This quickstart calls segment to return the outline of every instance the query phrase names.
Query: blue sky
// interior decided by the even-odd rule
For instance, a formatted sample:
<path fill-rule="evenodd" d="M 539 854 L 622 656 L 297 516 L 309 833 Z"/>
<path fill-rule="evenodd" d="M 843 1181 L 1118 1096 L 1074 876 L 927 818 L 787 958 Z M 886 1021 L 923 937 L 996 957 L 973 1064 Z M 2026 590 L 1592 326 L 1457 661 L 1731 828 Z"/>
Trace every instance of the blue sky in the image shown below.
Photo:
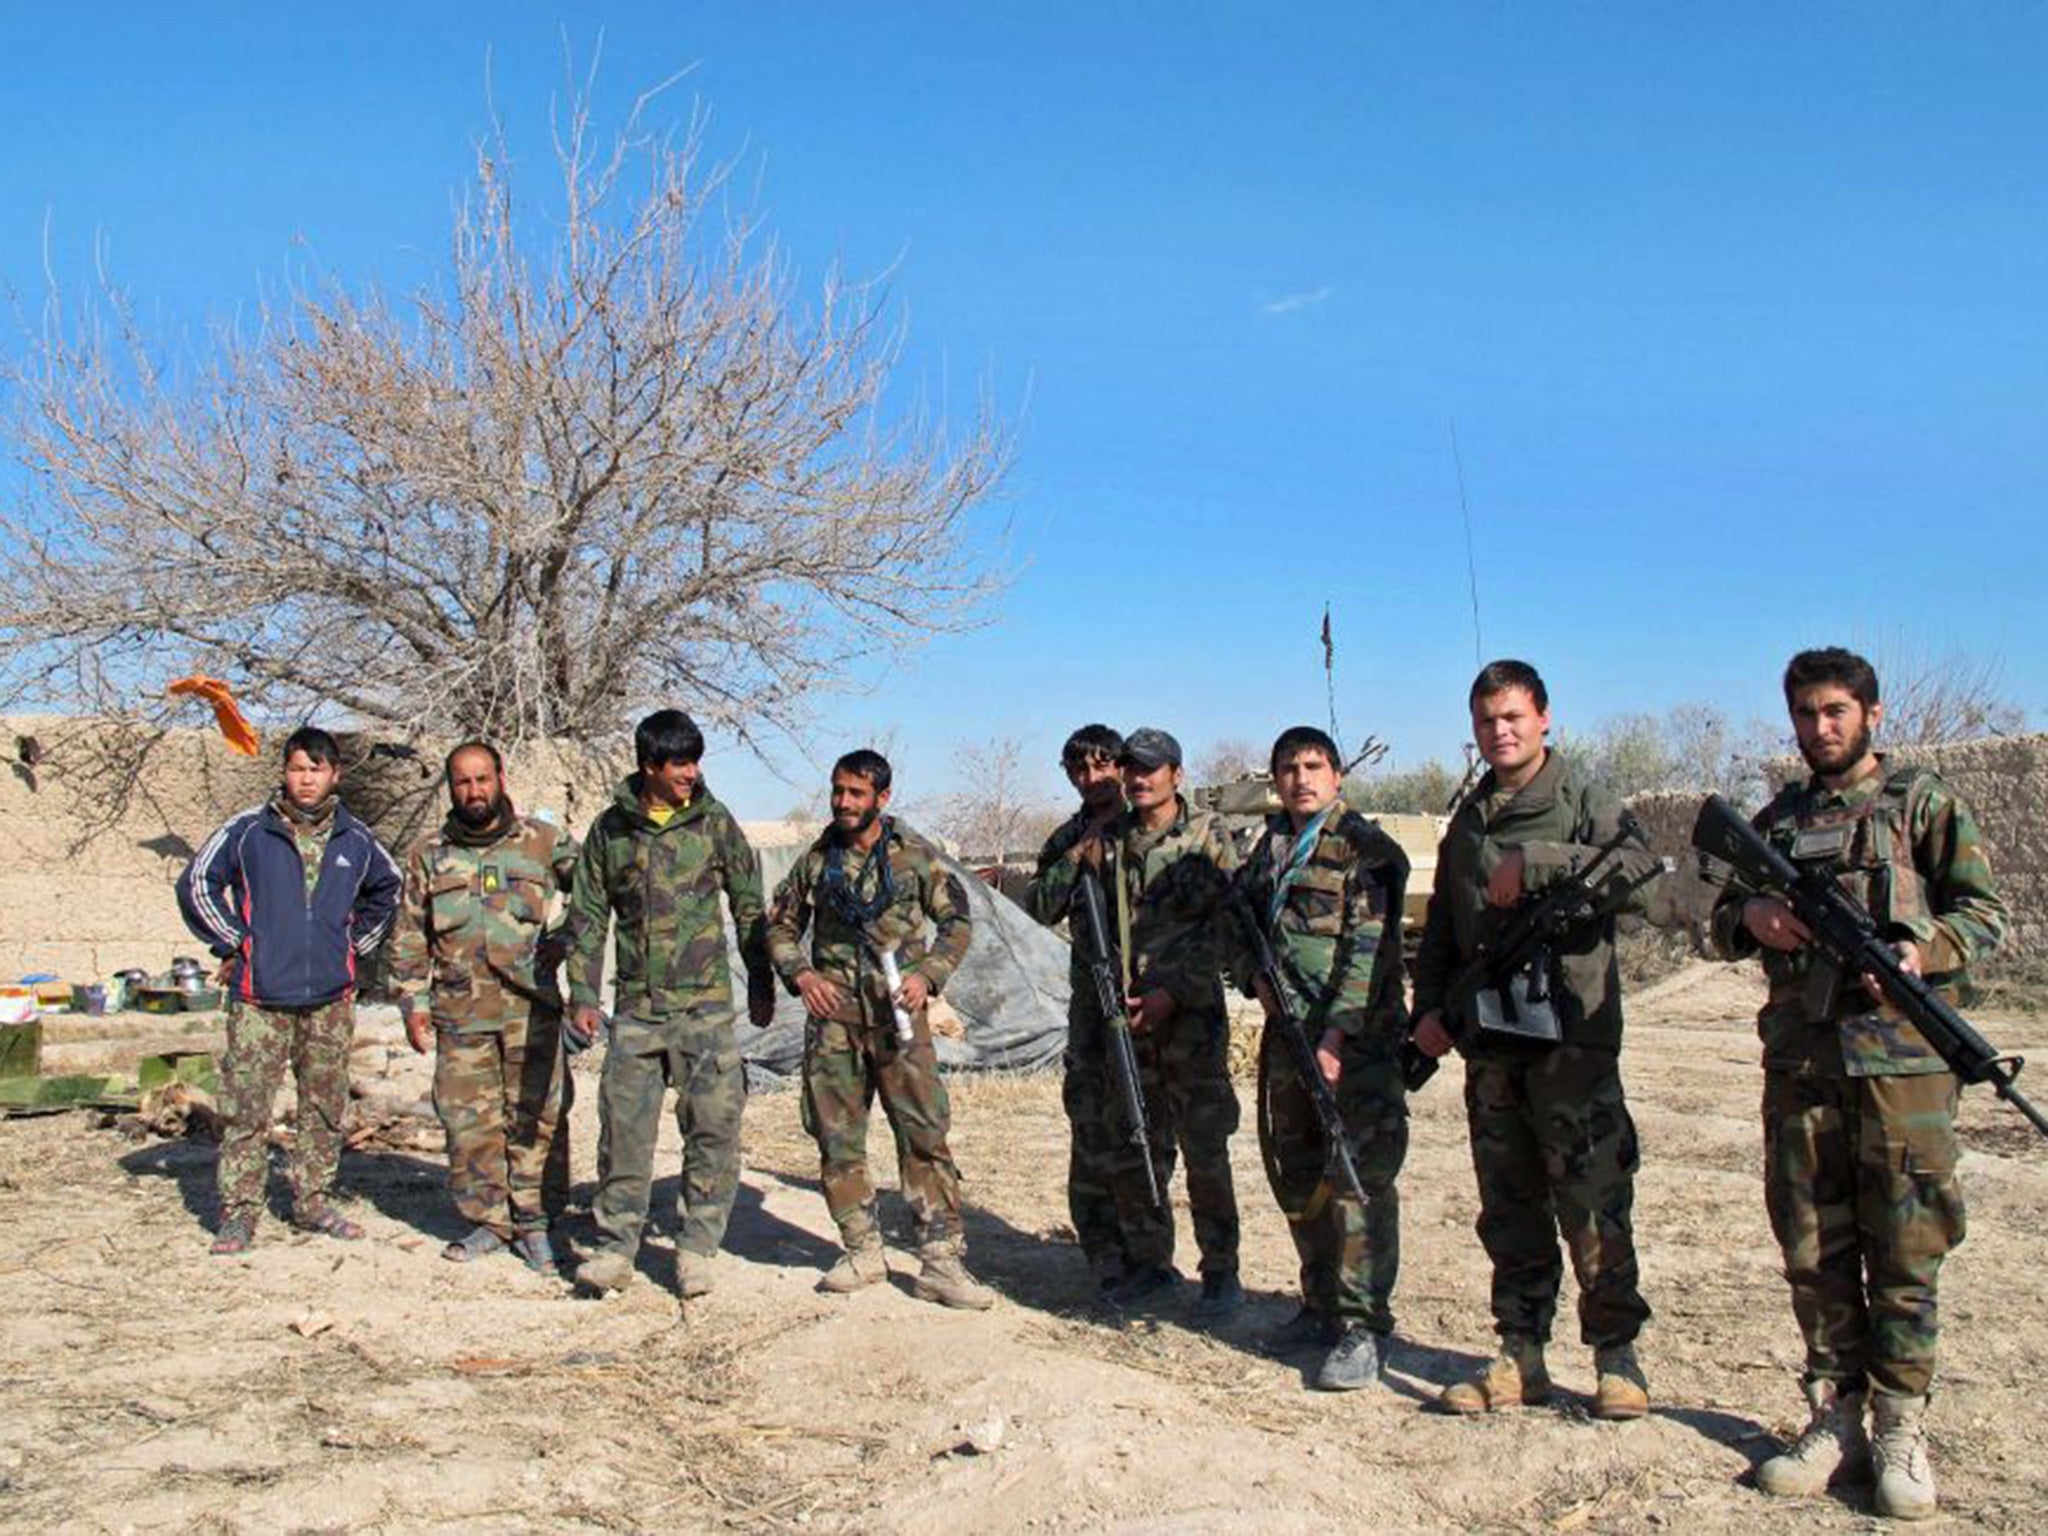
<path fill-rule="evenodd" d="M 688 63 L 718 151 L 741 154 L 771 226 L 804 274 L 889 267 L 912 334 L 904 381 L 970 411 L 983 384 L 1018 422 L 1017 466 L 986 526 L 1001 529 L 1015 577 L 985 628 L 939 641 L 820 714 L 820 756 L 893 726 L 906 799 L 952 789 L 959 744 L 1015 734 L 1055 793 L 1057 743 L 1081 719 L 1166 725 L 1191 749 L 1325 716 L 1316 628 L 1326 599 L 1335 610 L 1341 724 L 1391 741 L 1396 762 L 1456 753 L 1475 654 L 1449 425 L 1456 420 L 1473 518 L 1485 651 L 1536 660 L 1567 728 L 1700 699 L 1742 718 L 1776 713 L 1773 679 L 1790 649 L 1825 640 L 2002 658 L 2006 688 L 2037 722 L 2048 716 L 2048 651 L 2036 637 L 2048 551 L 2048 111 L 2039 85 L 2048 7 L 1442 4 L 1406 6 L 578 6 L 568 31 L 582 52 L 604 28 L 601 109 Z M 235 315 L 306 259 L 402 291 L 437 274 L 483 108 L 486 51 L 500 112 L 536 164 L 562 71 L 562 24 L 542 7 L 50 8 L 0 3 L 0 278 L 33 298 L 50 263 L 76 283 L 102 245 L 112 273 L 167 335 Z M 745 815 L 778 814 L 799 792 L 738 752 L 714 751 L 714 780 Z"/>

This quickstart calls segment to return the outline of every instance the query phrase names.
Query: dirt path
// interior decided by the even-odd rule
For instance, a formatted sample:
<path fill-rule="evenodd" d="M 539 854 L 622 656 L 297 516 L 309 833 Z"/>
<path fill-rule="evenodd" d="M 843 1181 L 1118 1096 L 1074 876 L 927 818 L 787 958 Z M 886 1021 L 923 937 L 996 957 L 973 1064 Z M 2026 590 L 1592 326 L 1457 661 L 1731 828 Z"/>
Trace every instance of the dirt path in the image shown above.
<path fill-rule="evenodd" d="M 436 1156 L 398 1151 L 350 1155 L 346 1172 L 372 1236 L 361 1246 L 295 1237 L 273 1222 L 246 1260 L 209 1259 L 198 1215 L 210 1203 L 210 1147 L 123 1139 L 73 1114 L 0 1126 L 0 1202 L 8 1317 L 0 1363 L 0 1523 L 21 1530 L 663 1530 L 667 1529 L 1293 1531 L 1301 1528 L 1758 1531 L 1866 1529 L 1865 1493 L 1791 1508 L 1764 1500 L 1741 1480 L 1795 1416 L 1798 1346 L 1758 1192 L 1753 974 L 1699 966 L 1635 999 L 1626 1071 L 1646 1152 L 1637 1220 L 1656 1323 L 1645 1344 L 1658 1412 L 1630 1426 L 1589 1420 L 1590 1359 L 1566 1326 L 1553 1356 L 1565 1405 L 1466 1423 L 1422 1410 L 1421 1399 L 1490 1346 L 1455 1066 L 1419 1097 L 1405 1194 L 1400 1343 L 1387 1389 L 1331 1398 L 1303 1390 L 1305 1361 L 1270 1360 L 1254 1341 L 1291 1312 L 1292 1254 L 1245 1131 L 1236 1144 L 1250 1308 L 1214 1336 L 1167 1316 L 1121 1325 L 1096 1311 L 1064 1221 L 1064 1124 L 1052 1080 L 955 1080 L 956 1152 L 971 1178 L 973 1262 L 1004 1298 L 990 1315 L 943 1314 L 893 1287 L 835 1301 L 811 1289 L 832 1251 L 811 1153 L 788 1093 L 759 1095 L 748 1108 L 748 1168 L 716 1294 L 682 1314 L 664 1285 L 642 1283 L 610 1302 L 579 1301 L 503 1259 L 461 1269 L 435 1256 L 455 1226 Z M 2011 1532 L 2048 1530 L 2048 1434 L 2035 1411 L 2048 1316 L 2039 1242 L 2048 1225 L 2048 1147 L 2029 1144 L 2017 1119 L 1980 1091 L 1966 1100 L 1971 1237 L 1944 1277 L 1945 1371 L 1931 1426 L 1949 1521 Z M 385 1096 L 417 1095 L 422 1067 L 390 1044 L 387 1023 L 360 1057 Z M 2048 1048 L 2048 1022 L 1984 1021 L 2001 1044 Z M 578 1179 L 592 1176 L 593 1083 L 575 1117 Z M 666 1233 L 649 1245 L 645 1275 L 667 1277 Z M 673 1147 L 656 1202 L 673 1198 Z"/>

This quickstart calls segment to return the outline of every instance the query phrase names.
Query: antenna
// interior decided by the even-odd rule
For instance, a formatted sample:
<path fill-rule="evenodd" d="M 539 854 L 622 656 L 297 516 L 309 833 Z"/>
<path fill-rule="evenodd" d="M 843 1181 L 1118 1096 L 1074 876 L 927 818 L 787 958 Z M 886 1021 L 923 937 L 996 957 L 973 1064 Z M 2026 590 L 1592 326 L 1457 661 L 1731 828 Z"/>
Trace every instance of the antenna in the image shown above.
<path fill-rule="evenodd" d="M 1334 645 L 1330 607 L 1326 599 L 1320 634 L 1326 677 L 1326 693 L 1329 721 L 1329 734 L 1338 747 L 1340 781 L 1361 767 L 1376 764 L 1386 753 L 1389 747 L 1375 736 L 1369 734 L 1359 753 L 1346 759 L 1336 713 L 1334 687 Z"/>
<path fill-rule="evenodd" d="M 1474 638 L 1475 665 L 1484 665 L 1484 660 L 1479 601 L 1476 578 L 1476 560 L 1472 526 L 1455 418 L 1450 420 L 1450 435 L 1466 544 L 1469 588 Z"/>
<path fill-rule="evenodd" d="M 1326 678 L 1326 696 L 1330 734 L 1333 741 L 1338 744 L 1339 756 L 1342 757 L 1342 744 L 1335 706 L 1333 661 L 1334 651 L 1330 604 L 1326 599 L 1323 613 L 1320 634 Z"/>

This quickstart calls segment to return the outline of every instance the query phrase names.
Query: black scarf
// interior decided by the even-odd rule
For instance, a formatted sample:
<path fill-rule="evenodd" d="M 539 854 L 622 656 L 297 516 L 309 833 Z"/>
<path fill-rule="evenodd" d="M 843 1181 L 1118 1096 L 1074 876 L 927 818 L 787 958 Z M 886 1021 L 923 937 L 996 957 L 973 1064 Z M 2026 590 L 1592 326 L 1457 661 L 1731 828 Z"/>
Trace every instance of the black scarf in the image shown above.
<path fill-rule="evenodd" d="M 857 875 L 850 881 L 846 871 L 846 844 L 836 835 L 828 841 L 820 894 L 821 901 L 851 927 L 863 932 L 895 902 L 895 887 L 887 850 L 893 831 L 893 819 L 882 818 L 880 834 Z M 857 889 L 878 864 L 879 870 L 875 894 L 864 902 L 857 894 Z"/>
<path fill-rule="evenodd" d="M 481 826 L 468 823 L 452 806 L 444 822 L 444 837 L 461 847 L 480 848 L 492 846 L 504 837 L 516 822 L 516 811 L 510 799 L 501 791 L 493 804 L 491 818 Z"/>

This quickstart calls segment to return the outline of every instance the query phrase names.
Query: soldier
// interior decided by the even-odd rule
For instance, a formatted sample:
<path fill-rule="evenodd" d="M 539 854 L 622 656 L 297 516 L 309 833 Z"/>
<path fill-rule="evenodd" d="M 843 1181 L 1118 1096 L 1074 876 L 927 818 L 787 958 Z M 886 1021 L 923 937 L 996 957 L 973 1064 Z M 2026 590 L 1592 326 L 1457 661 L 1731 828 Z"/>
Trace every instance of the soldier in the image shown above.
<path fill-rule="evenodd" d="M 571 1045 L 584 1046 L 606 1025 L 599 1008 L 606 936 L 616 918 L 614 1009 L 599 1087 L 599 1186 L 595 1201 L 596 1248 L 577 1270 L 578 1283 L 599 1293 L 621 1289 L 631 1278 L 648 1210 L 653 1157 L 665 1091 L 673 1088 L 683 1147 L 678 1194 L 677 1289 L 685 1299 L 713 1289 L 712 1260 L 722 1241 L 737 1190 L 745 1079 L 735 1028 L 727 944 L 719 907 L 721 892 L 730 911 L 748 978 L 748 1017 L 759 1028 L 771 1022 L 773 1000 L 758 863 L 741 830 L 701 777 L 704 736 L 686 713 L 665 708 L 642 719 L 635 731 L 636 771 L 623 782 L 584 840 L 571 894 Z"/>
<path fill-rule="evenodd" d="M 1647 1413 L 1649 1395 L 1634 1343 L 1651 1312 L 1640 1294 L 1630 1215 L 1640 1151 L 1618 1071 L 1623 1022 L 1613 914 L 1658 868 L 1647 847 L 1613 857 L 1599 882 L 1601 913 L 1554 948 L 1546 978 L 1563 1038 L 1547 1043 L 1479 1027 L 1475 986 L 1454 987 L 1467 963 L 1523 899 L 1575 870 L 1620 830 L 1621 806 L 1544 744 L 1550 721 L 1546 686 L 1527 663 L 1503 660 L 1483 668 L 1468 694 L 1475 741 L 1490 769 L 1455 812 L 1441 844 L 1416 967 L 1416 1045 L 1434 1057 L 1456 1044 L 1466 1059 L 1465 1102 L 1480 1203 L 1477 1231 L 1492 1264 L 1492 1308 L 1501 1345 L 1495 1361 L 1442 1393 L 1441 1406 L 1455 1413 L 1477 1413 L 1547 1400 L 1551 1389 L 1544 1361 L 1562 1271 L 1557 1244 L 1561 1234 L 1578 1282 L 1581 1338 L 1596 1350 L 1595 1416 L 1623 1420 Z"/>
<path fill-rule="evenodd" d="M 434 1103 L 447 1135 L 450 1191 L 472 1231 L 442 1250 L 449 1261 L 468 1262 L 508 1247 L 539 1274 L 557 1271 L 548 1227 L 567 1202 L 569 1138 L 557 1131 L 567 1117 L 570 1087 L 561 1050 L 562 1004 L 556 975 L 566 946 L 565 923 L 548 924 L 550 899 L 571 884 L 578 854 L 575 840 L 549 822 L 519 815 L 507 791 L 500 753 L 485 741 L 467 741 L 450 752 L 443 767 L 452 808 L 442 827 L 417 839 L 405 857 L 405 901 L 392 945 L 390 972 L 409 1041 L 417 1052 L 435 1047 Z"/>
<path fill-rule="evenodd" d="M 1317 1065 L 1336 1095 L 1366 1203 L 1331 1180 L 1331 1156 L 1313 1101 L 1270 1023 L 1263 1035 L 1258 1062 L 1258 1125 L 1262 1159 L 1301 1260 L 1302 1308 L 1273 1342 L 1329 1345 L 1313 1384 L 1323 1390 L 1359 1389 L 1380 1378 L 1393 1325 L 1391 1301 L 1399 1263 L 1399 1210 L 1396 1183 L 1408 1142 L 1406 1094 L 1398 1053 L 1408 1031 L 1402 992 L 1401 905 L 1410 862 L 1396 842 L 1342 802 L 1342 758 L 1332 738 L 1311 726 L 1284 731 L 1271 748 L 1270 768 L 1283 811 L 1272 816 L 1238 878 L 1253 921 L 1265 922 L 1289 992 L 1288 1005 L 1316 1047 Z M 1263 978 L 1256 978 L 1256 993 L 1271 1019 L 1280 1009 Z"/>
<path fill-rule="evenodd" d="M 394 861 L 368 829 L 339 803 L 340 753 L 333 735 L 310 725 L 293 731 L 284 744 L 281 788 L 269 803 L 231 818 L 206 841 L 179 878 L 177 892 L 185 922 L 221 960 L 218 977 L 230 992 L 220 1106 L 224 1125 L 218 1164 L 220 1216 L 211 1252 L 236 1255 L 249 1249 L 263 1200 L 271 1111 L 288 1062 L 297 1083 L 298 1110 L 288 1163 L 294 1226 L 346 1240 L 361 1239 L 363 1228 L 332 1205 L 342 1146 L 357 967 L 381 943 L 397 908 L 401 878 Z"/>
<path fill-rule="evenodd" d="M 1816 1495 L 1834 1480 L 1875 1472 L 1877 1511 L 1908 1520 L 1932 1515 L 1938 1502 L 1922 1424 L 1938 1345 L 1936 1280 L 1944 1256 L 1964 1238 L 1964 1204 L 1956 1174 L 1958 1081 L 1915 1029 L 1858 977 L 1842 976 L 1809 942 L 1811 934 L 1782 901 L 1732 885 L 1715 905 L 1712 928 L 1716 949 L 1727 959 L 1761 954 L 1770 990 L 1759 1018 L 1765 1074 L 1763 1105 L 1766 1203 L 1805 1344 L 1810 1424 L 1791 1447 L 1758 1468 L 1757 1487 L 1776 1495 Z M 1971 808 L 1931 769 L 1889 766 L 1872 742 L 1883 716 L 1877 677 L 1867 660 L 1841 648 L 1801 651 L 1788 666 L 1782 683 L 1799 748 L 1813 776 L 1783 789 L 1754 819 L 1756 830 L 1793 861 L 1831 871 L 1898 947 L 1904 969 L 1924 976 L 1952 1005 L 1965 1001 L 1969 966 L 1995 949 L 2006 925 Z M 1865 1434 L 1866 1398 L 1876 1435 Z"/>
<path fill-rule="evenodd" d="M 1070 963 L 1069 1037 L 1063 1063 L 1062 1101 L 1070 1124 L 1070 1151 L 1067 1187 L 1070 1215 L 1083 1256 L 1102 1290 L 1109 1291 L 1122 1279 L 1129 1262 L 1112 1184 L 1117 1148 L 1121 1142 L 1120 1109 L 1110 1085 L 1101 1017 L 1078 945 Z M 1047 881 L 1047 874 L 1083 837 L 1098 832 L 1125 807 L 1117 759 L 1125 746 L 1121 734 L 1104 724 L 1089 724 L 1076 729 L 1063 746 L 1060 764 L 1082 803 L 1044 844 L 1026 903 L 1037 921 L 1052 927 L 1067 917 L 1073 885 Z"/>
<path fill-rule="evenodd" d="M 1042 903 L 1064 910 L 1083 862 L 1099 870 L 1114 910 L 1131 1027 L 1147 1109 L 1153 1156 L 1162 1188 L 1170 1183 L 1177 1149 L 1186 1156 L 1188 1196 L 1204 1281 L 1195 1314 L 1208 1321 L 1228 1318 L 1243 1302 L 1238 1266 L 1239 1224 L 1227 1149 L 1240 1113 L 1228 1076 L 1228 1027 L 1222 978 L 1226 955 L 1224 902 L 1237 854 L 1222 824 L 1209 813 L 1191 810 L 1180 792 L 1183 776 L 1180 744 L 1164 731 L 1148 728 L 1131 733 L 1119 758 L 1128 809 L 1078 840 L 1038 875 Z M 1105 1294 L 1123 1308 L 1156 1300 L 1179 1283 L 1172 1263 L 1175 1237 L 1171 1211 L 1152 1206 L 1138 1155 L 1120 1142 L 1114 1152 L 1114 1190 L 1127 1259 L 1124 1277 Z"/>
<path fill-rule="evenodd" d="M 933 846 L 887 812 L 893 771 L 881 754 L 861 748 L 838 759 L 831 776 L 832 822 L 799 860 L 774 895 L 768 938 L 775 971 L 808 1011 L 800 1113 L 819 1149 L 822 1184 L 830 1213 L 840 1229 L 845 1252 L 818 1288 L 840 1295 L 883 1281 L 888 1271 L 865 1154 L 869 1105 L 878 1094 L 895 1136 L 902 1188 L 915 1219 L 922 1267 L 912 1289 L 918 1297 L 954 1308 L 987 1309 L 994 1297 L 965 1270 L 958 1171 L 948 1146 L 949 1104 L 929 1029 L 926 1005 L 944 987 L 967 952 L 971 934 L 967 893 Z"/>

